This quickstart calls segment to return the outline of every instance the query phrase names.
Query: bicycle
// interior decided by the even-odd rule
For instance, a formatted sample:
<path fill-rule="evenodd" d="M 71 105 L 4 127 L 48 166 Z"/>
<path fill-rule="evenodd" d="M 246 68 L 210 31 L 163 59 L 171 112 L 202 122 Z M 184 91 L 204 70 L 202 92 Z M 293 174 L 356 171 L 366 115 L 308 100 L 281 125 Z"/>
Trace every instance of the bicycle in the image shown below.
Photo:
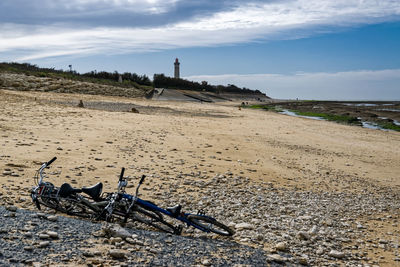
<path fill-rule="evenodd" d="M 151 201 L 142 200 L 138 196 L 140 187 L 144 181 L 145 175 L 142 176 L 137 187 L 135 196 L 126 193 L 127 180 L 123 178 L 125 168 L 122 168 L 118 184 L 118 191 L 114 193 L 105 193 L 105 197 L 101 196 L 102 190 L 102 182 L 90 187 L 84 187 L 80 189 L 74 188 L 66 182 L 59 188 L 48 182 L 43 182 L 44 177 L 43 171 L 53 163 L 57 158 L 55 157 L 48 162 L 43 163 L 35 175 L 36 185 L 31 192 L 31 196 L 33 201 L 40 211 L 40 204 L 64 213 L 90 219 L 112 221 L 117 221 L 125 223 L 130 220 L 146 224 L 161 231 L 179 235 L 182 231 L 183 225 L 175 226 L 168 222 L 163 218 L 163 214 L 187 224 L 205 232 L 211 232 L 226 236 L 232 236 L 235 232 L 227 226 L 219 222 L 212 217 L 206 215 L 201 210 L 196 214 L 185 213 L 181 211 L 181 205 L 164 209 L 159 207 Z M 91 198 L 89 199 L 80 194 L 83 192 Z"/>
<path fill-rule="evenodd" d="M 44 182 L 44 170 L 50 166 L 57 158 L 55 157 L 49 161 L 43 163 L 36 173 L 34 177 L 36 185 L 31 191 L 31 197 L 37 208 L 41 211 L 41 204 L 57 211 L 71 215 L 93 220 L 104 220 L 110 222 L 126 222 L 126 212 L 128 204 L 119 191 L 116 193 L 104 193 L 102 196 L 102 189 L 103 185 L 101 182 L 91 187 L 73 188 L 70 184 L 65 183 L 58 187 L 49 182 Z M 131 212 L 129 219 L 149 225 L 165 232 L 175 233 L 176 229 L 171 225 L 165 222 L 160 223 L 157 219 L 161 216 L 159 213 L 145 210 L 138 207 Z M 123 184 L 123 174 L 125 169 L 123 168 L 120 175 L 120 180 Z M 89 196 L 88 198 L 80 194 L 82 192 Z M 117 187 L 120 188 L 122 184 Z"/>
<path fill-rule="evenodd" d="M 163 214 L 180 221 L 184 223 L 188 226 L 191 226 L 208 233 L 211 232 L 225 236 L 231 236 L 235 233 L 232 229 L 210 216 L 205 215 L 204 211 L 200 210 L 197 214 L 186 213 L 182 212 L 182 206 L 178 205 L 164 209 L 149 201 L 143 200 L 138 197 L 139 189 L 143 182 L 146 176 L 144 174 L 141 178 L 136 189 L 136 192 L 134 196 L 125 193 L 125 187 L 127 186 L 127 182 L 121 174 L 118 184 L 118 191 L 121 199 L 131 201 L 127 210 L 126 209 L 125 221 L 132 215 L 132 211 L 141 212 L 150 212 L 154 213 L 153 220 L 151 226 L 157 223 L 169 227 L 176 234 L 181 234 L 183 226 L 175 227 L 165 221 L 162 215 Z M 122 172 L 123 175 L 124 168 Z"/>
<path fill-rule="evenodd" d="M 47 162 L 43 163 L 36 173 L 34 177 L 36 184 L 31 191 L 31 197 L 37 208 L 41 211 L 41 204 L 47 207 L 66 214 L 91 219 L 100 219 L 105 206 L 109 203 L 109 196 L 104 198 L 100 197 L 102 191 L 103 183 L 98 183 L 91 187 L 84 187 L 80 189 L 73 188 L 72 186 L 67 183 L 62 184 L 61 187 L 56 187 L 50 182 L 44 182 L 45 175 L 43 174 L 44 170 L 50 166 L 57 158 L 55 157 Z M 80 194 L 78 194 L 83 192 L 91 198 L 87 198 Z"/>

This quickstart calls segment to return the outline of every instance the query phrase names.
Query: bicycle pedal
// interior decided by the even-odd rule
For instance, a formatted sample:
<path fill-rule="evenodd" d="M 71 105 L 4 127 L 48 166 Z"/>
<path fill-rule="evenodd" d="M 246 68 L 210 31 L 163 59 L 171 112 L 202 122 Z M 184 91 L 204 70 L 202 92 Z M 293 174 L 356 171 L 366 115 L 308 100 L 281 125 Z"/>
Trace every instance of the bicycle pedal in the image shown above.
<path fill-rule="evenodd" d="M 183 228 L 183 226 L 181 225 L 177 225 L 179 226 L 175 227 L 175 234 L 177 235 L 181 235 Z"/>

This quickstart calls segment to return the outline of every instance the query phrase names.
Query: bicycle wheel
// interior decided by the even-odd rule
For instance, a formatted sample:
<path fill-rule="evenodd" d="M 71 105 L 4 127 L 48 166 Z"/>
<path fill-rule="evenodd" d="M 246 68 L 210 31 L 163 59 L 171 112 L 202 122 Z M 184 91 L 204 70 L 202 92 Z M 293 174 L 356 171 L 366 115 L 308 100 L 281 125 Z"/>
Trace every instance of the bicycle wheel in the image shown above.
<path fill-rule="evenodd" d="M 208 231 L 210 231 L 217 234 L 225 236 L 232 236 L 235 232 L 227 226 L 210 217 L 199 215 L 188 215 L 188 220 L 195 225 L 196 225 Z"/>
<path fill-rule="evenodd" d="M 169 223 L 163 219 L 161 214 L 157 212 L 153 211 L 150 211 L 139 206 L 135 206 L 132 210 L 128 216 L 128 218 L 133 220 L 147 225 L 159 230 L 163 232 L 174 234 L 180 234 L 180 230 Z"/>

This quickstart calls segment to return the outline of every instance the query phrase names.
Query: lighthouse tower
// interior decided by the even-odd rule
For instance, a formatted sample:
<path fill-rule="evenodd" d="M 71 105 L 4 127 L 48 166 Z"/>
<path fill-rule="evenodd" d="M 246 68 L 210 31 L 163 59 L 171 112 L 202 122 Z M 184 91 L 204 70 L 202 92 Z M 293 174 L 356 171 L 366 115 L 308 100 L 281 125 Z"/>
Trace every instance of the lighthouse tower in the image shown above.
<path fill-rule="evenodd" d="M 175 69 L 174 67 L 174 78 L 180 79 L 178 78 L 180 78 L 180 63 L 177 57 L 174 64 Z"/>

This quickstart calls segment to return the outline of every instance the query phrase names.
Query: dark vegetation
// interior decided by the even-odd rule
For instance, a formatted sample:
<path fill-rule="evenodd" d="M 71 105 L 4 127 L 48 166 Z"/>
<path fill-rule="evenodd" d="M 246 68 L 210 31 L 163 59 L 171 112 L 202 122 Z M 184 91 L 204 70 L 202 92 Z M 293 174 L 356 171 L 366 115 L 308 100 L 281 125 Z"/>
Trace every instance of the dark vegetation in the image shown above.
<path fill-rule="evenodd" d="M 145 90 L 152 88 L 152 83 L 149 78 L 145 75 L 139 75 L 135 73 L 125 73 L 121 74 L 115 71 L 116 72 L 111 73 L 103 71 L 99 72 L 94 71 L 82 74 L 75 71 L 63 70 L 57 70 L 54 68 L 43 68 L 27 63 L 0 63 L 0 71 L 5 71 L 17 73 L 22 73 L 28 75 L 34 75 L 40 77 L 63 78 L 67 79 L 80 81 L 85 82 L 97 83 L 126 88 L 132 88 L 132 87 Z M 120 83 L 118 82 L 120 74 L 122 77 L 124 82 Z"/>
<path fill-rule="evenodd" d="M 186 80 L 168 77 L 163 74 L 155 74 L 153 82 L 145 75 L 141 75 L 134 73 L 125 72 L 125 73 L 98 71 L 93 71 L 81 74 L 72 70 L 58 70 L 54 68 L 43 68 L 27 63 L 0 63 L 0 71 L 5 71 L 17 73 L 22 73 L 28 75 L 33 75 L 41 77 L 63 78 L 68 79 L 109 85 L 126 88 L 134 87 L 140 89 L 147 90 L 156 87 L 156 88 L 179 89 L 184 90 L 205 91 L 219 93 L 223 92 L 230 93 L 261 94 L 261 92 L 257 90 L 253 90 L 246 88 L 240 88 L 234 85 L 222 86 L 224 85 L 211 85 L 204 81 L 200 83 Z M 122 83 L 118 82 L 120 75 L 122 78 Z"/>
<path fill-rule="evenodd" d="M 159 88 L 177 89 L 199 91 L 204 91 L 216 93 L 223 93 L 221 92 L 230 93 L 235 93 L 258 94 L 263 94 L 258 90 L 253 90 L 246 88 L 240 88 L 234 85 L 230 84 L 228 86 L 218 85 L 211 85 L 204 81 L 200 83 L 186 80 L 168 77 L 163 74 L 155 74 L 153 79 L 154 87 Z"/>

